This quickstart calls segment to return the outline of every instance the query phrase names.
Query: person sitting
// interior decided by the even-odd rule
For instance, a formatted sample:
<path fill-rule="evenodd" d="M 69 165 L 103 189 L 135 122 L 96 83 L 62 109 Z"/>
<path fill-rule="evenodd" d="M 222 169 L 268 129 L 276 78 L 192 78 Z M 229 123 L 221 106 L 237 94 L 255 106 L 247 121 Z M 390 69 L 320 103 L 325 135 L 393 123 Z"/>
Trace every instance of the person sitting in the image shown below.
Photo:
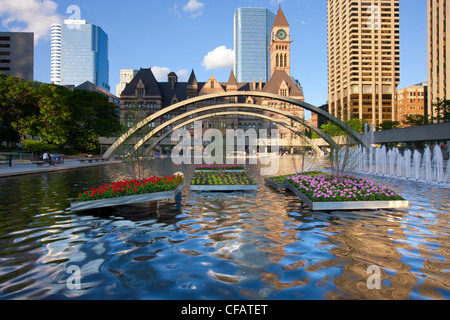
<path fill-rule="evenodd" d="M 48 162 L 49 164 L 49 166 L 55 166 L 55 163 L 52 158 L 50 153 L 45 152 L 42 157 L 42 158 L 44 162 Z"/>

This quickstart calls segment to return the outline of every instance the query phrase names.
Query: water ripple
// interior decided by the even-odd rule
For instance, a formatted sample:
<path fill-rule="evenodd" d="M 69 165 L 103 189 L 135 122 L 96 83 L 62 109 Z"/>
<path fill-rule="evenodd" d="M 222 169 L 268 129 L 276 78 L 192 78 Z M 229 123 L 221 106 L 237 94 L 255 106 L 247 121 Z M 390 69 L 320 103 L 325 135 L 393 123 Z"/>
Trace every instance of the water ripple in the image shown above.
<path fill-rule="evenodd" d="M 257 192 L 223 193 L 191 193 L 186 186 L 180 203 L 167 202 L 162 204 L 158 215 L 150 213 L 144 207 L 120 211 L 103 210 L 76 215 L 67 210 L 68 204 L 80 188 L 87 188 L 101 181 L 106 183 L 121 177 L 120 165 L 99 168 L 8 179 L 0 187 L 2 198 L 0 205 L 0 299 L 375 299 L 450 299 L 450 227 L 448 216 L 450 205 L 448 189 L 407 182 L 397 185 L 394 180 L 379 178 L 375 180 L 403 193 L 412 205 L 406 210 L 381 210 L 314 212 L 303 206 L 292 193 L 274 190 L 267 186 L 255 167 L 248 167 L 259 187 Z M 378 266 L 381 271 L 381 290 L 369 289 L 367 282 L 370 275 L 367 271 L 369 266 Z M 69 266 L 79 266 L 81 274 L 81 290 L 71 289 L 67 285 L 71 275 L 68 271 Z M 176 168 L 154 162 L 153 174 L 171 174 Z M 15 189 L 21 191 L 19 198 L 12 195 Z"/>

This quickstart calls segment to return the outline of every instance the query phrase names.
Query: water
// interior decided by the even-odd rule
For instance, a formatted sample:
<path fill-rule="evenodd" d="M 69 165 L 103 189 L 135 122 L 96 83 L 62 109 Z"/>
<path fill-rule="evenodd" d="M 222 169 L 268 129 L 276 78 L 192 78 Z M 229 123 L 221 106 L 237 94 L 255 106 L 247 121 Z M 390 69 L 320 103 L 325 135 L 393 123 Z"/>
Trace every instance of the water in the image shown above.
<path fill-rule="evenodd" d="M 406 210 L 388 210 L 313 212 L 303 206 L 293 194 L 274 190 L 265 185 L 258 166 L 248 166 L 248 170 L 258 184 L 258 191 L 245 193 L 191 193 L 187 187 L 183 191 L 181 202 L 169 201 L 160 205 L 159 215 L 152 214 L 142 207 L 123 211 L 108 211 L 73 214 L 68 209 L 70 202 L 80 190 L 122 178 L 123 166 L 107 166 L 65 172 L 0 179 L 0 299 L 330 299 L 450 299 L 450 261 L 449 188 L 412 181 L 373 177 L 374 182 L 382 183 L 403 194 L 412 205 Z M 154 160 L 150 173 L 160 175 L 183 171 L 189 181 L 194 167 L 175 167 L 167 160 Z M 381 290 L 367 288 L 368 268 L 373 265 L 381 268 Z M 67 285 L 70 275 L 67 271 L 72 265 L 81 268 L 81 290 L 71 289 Z M 280 174 L 292 172 L 291 158 L 283 158 Z"/>

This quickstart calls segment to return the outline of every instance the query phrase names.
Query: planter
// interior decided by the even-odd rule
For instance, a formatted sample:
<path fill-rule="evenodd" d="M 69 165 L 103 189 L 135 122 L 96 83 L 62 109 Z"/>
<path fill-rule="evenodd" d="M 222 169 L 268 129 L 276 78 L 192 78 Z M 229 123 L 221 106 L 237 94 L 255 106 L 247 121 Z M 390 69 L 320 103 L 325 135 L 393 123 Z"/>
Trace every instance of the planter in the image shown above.
<path fill-rule="evenodd" d="M 265 178 L 265 182 L 270 186 L 278 190 L 283 190 L 287 188 L 287 182 L 285 181 L 281 183 L 275 181 L 271 178 Z"/>
<path fill-rule="evenodd" d="M 223 192 L 242 191 L 250 191 L 257 190 L 257 185 L 191 185 L 190 188 L 191 191 L 208 192 Z"/>
<path fill-rule="evenodd" d="M 224 171 L 206 170 L 197 169 L 194 173 L 190 186 L 190 191 L 209 192 L 222 192 L 245 191 L 250 191 L 257 190 L 257 186 L 245 170 L 228 170 Z"/>
<path fill-rule="evenodd" d="M 409 202 L 404 200 L 397 200 L 375 201 L 356 201 L 334 202 L 314 202 L 301 192 L 294 186 L 287 182 L 286 181 L 287 188 L 293 192 L 297 196 L 313 211 L 344 210 L 353 210 L 376 209 L 386 209 L 405 208 L 409 207 Z"/>
<path fill-rule="evenodd" d="M 181 184 L 175 189 L 170 191 L 150 193 L 137 195 L 133 196 L 126 196 L 114 198 L 79 202 L 75 202 L 71 203 L 71 210 L 74 212 L 93 209 L 118 206 L 133 205 L 162 200 L 174 199 L 182 190 L 185 184 Z"/>

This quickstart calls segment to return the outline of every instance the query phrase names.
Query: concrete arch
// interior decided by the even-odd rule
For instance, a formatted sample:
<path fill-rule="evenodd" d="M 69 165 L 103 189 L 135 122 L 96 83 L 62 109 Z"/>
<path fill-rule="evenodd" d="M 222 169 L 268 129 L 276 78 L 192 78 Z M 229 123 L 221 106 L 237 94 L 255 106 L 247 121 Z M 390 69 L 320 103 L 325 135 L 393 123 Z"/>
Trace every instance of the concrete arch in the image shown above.
<path fill-rule="evenodd" d="M 169 120 L 159 126 L 146 135 L 146 136 L 135 145 L 135 150 L 139 149 L 141 146 L 153 136 L 166 127 L 186 118 L 190 116 L 193 116 L 199 113 L 206 112 L 214 111 L 222 109 L 230 109 L 241 108 L 261 110 L 267 111 L 271 111 L 274 113 L 282 115 L 302 125 L 307 127 L 312 130 L 320 136 L 331 146 L 337 146 L 335 142 L 327 135 L 319 129 L 313 126 L 308 122 L 296 116 L 292 115 L 288 112 L 278 109 L 273 110 L 274 108 L 259 105 L 251 104 L 225 104 L 221 105 L 218 105 L 200 108 L 187 112 L 179 116 Z M 273 122 L 274 118 L 269 117 L 268 120 Z M 259 115 L 257 112 L 251 115 Z"/>
<path fill-rule="evenodd" d="M 246 97 L 250 96 L 277 100 L 299 106 L 305 109 L 323 116 L 330 120 L 334 124 L 346 132 L 359 143 L 366 147 L 368 147 L 361 134 L 357 132 L 349 126 L 327 112 L 310 104 L 301 101 L 296 99 L 275 94 L 256 91 L 237 91 L 235 92 L 230 92 L 210 94 L 192 98 L 167 107 L 155 113 L 137 124 L 115 142 L 106 152 L 103 157 L 107 159 L 110 159 L 118 147 L 125 142 L 125 140 L 139 130 L 144 126 L 158 118 L 177 109 L 196 103 L 208 100 L 242 96 Z M 279 113 L 282 111 L 276 108 L 269 107 L 265 110 Z M 298 121 L 294 118 L 300 119 L 301 118 L 290 115 L 291 120 Z M 235 108 L 243 104 L 234 104 Z M 246 104 L 248 108 L 253 105 Z"/>
<path fill-rule="evenodd" d="M 161 136 L 146 149 L 145 153 L 148 153 L 163 140 L 169 136 L 175 131 L 185 126 L 197 121 L 209 118 L 212 116 L 216 116 L 237 115 L 235 114 L 244 115 L 248 115 L 271 121 L 283 126 L 302 138 L 306 143 L 310 146 L 319 154 L 323 154 L 322 150 L 316 146 L 313 146 L 310 139 L 300 132 L 295 129 L 297 128 L 292 127 L 281 121 L 278 121 L 268 116 L 248 112 L 238 111 L 227 111 L 218 113 L 202 115 L 197 117 L 193 119 L 190 119 L 182 123 L 177 125 Z"/>
<path fill-rule="evenodd" d="M 316 133 L 326 141 L 330 146 L 337 147 L 337 144 L 327 135 L 320 130 L 301 118 L 293 115 L 286 111 L 280 109 L 264 106 L 252 104 L 238 103 L 232 104 L 220 104 L 196 109 L 185 113 L 179 116 L 169 120 L 154 129 L 149 133 L 135 145 L 135 150 L 139 149 L 147 141 L 161 130 L 170 125 L 190 116 L 198 113 L 215 111 L 222 109 L 231 109 L 242 108 L 268 111 L 273 113 L 282 115 L 302 125 L 307 127 Z M 102 156 L 108 160 L 112 157 L 119 146 L 124 143 L 126 139 L 137 131 L 136 127 L 140 124 L 140 128 L 160 117 L 164 114 L 157 112 L 143 121 L 142 121 L 136 126 L 130 129 L 129 133 L 123 136 L 111 147 L 107 151 L 107 152 Z M 255 116 L 261 114 L 254 113 Z M 273 118 L 268 119 L 273 122 Z M 131 130 L 134 130 L 131 134 Z"/>

